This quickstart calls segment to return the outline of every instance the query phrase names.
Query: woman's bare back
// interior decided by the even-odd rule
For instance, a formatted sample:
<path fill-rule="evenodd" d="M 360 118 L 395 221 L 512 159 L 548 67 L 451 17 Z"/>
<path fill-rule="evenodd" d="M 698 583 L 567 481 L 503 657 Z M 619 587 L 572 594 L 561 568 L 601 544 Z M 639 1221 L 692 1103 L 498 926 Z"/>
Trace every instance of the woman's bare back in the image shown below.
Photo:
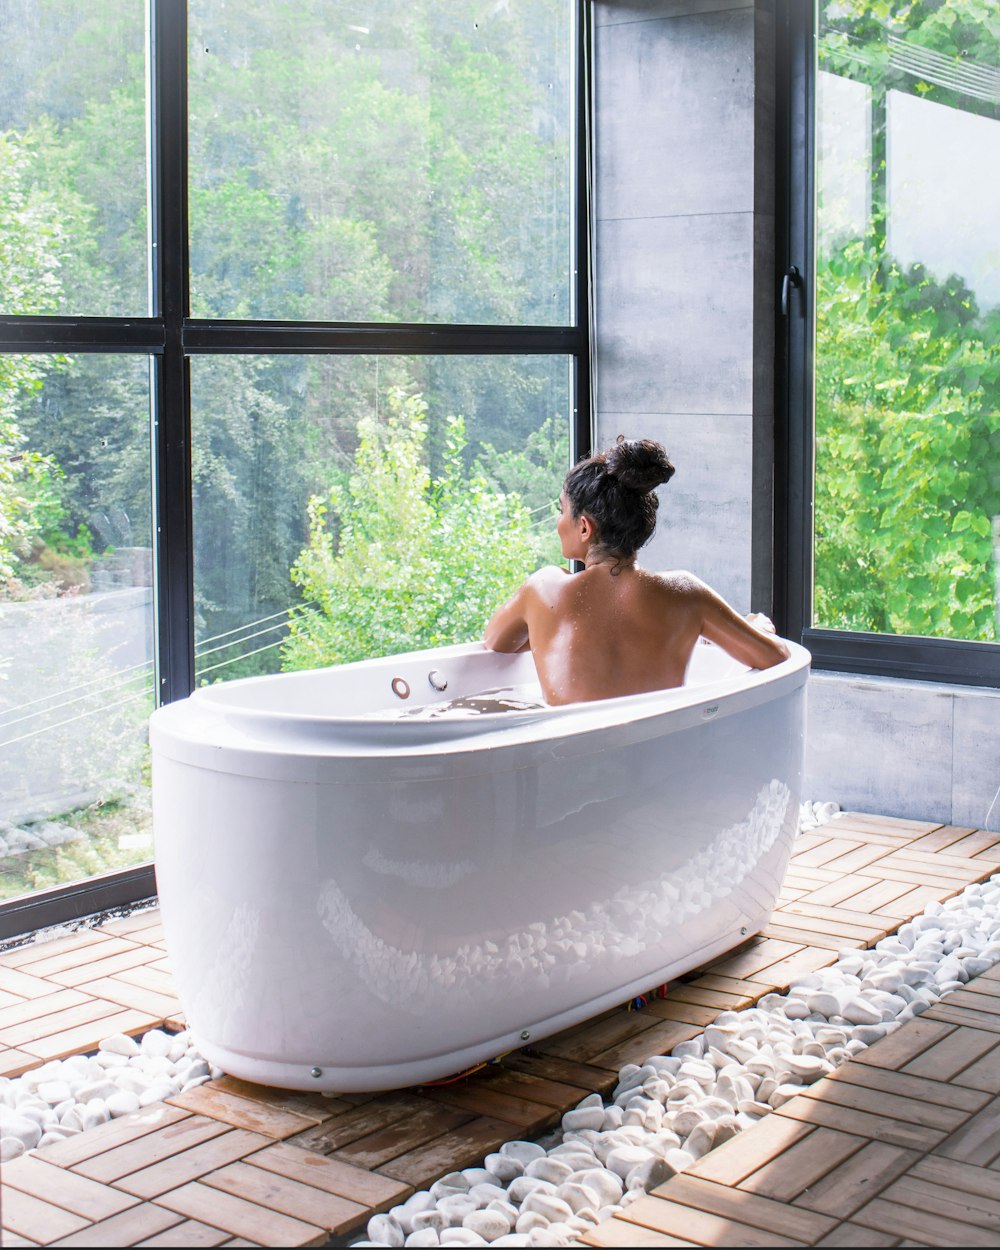
<path fill-rule="evenodd" d="M 546 702 L 554 704 L 600 699 L 681 686 L 691 653 L 701 635 L 717 642 L 737 658 L 754 667 L 767 667 L 787 657 L 783 644 L 752 627 L 696 576 L 683 571 L 655 574 L 628 564 L 615 574 L 616 561 L 598 562 L 573 575 L 553 566 L 537 571 L 489 622 L 485 644 L 495 650 L 514 651 L 530 646 Z"/>

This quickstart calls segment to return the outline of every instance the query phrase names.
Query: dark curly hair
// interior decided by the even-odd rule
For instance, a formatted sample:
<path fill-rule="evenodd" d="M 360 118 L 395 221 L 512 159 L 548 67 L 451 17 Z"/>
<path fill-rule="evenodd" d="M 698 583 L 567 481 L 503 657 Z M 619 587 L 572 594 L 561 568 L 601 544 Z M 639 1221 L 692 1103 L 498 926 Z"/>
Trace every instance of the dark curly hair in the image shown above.
<path fill-rule="evenodd" d="M 564 489 L 574 520 L 586 512 L 596 525 L 598 545 L 620 560 L 630 559 L 651 538 L 655 528 L 658 499 L 654 488 L 669 481 L 675 471 L 662 445 L 650 439 L 628 440 L 621 436 L 612 446 L 581 461 L 571 468 L 565 479 Z"/>

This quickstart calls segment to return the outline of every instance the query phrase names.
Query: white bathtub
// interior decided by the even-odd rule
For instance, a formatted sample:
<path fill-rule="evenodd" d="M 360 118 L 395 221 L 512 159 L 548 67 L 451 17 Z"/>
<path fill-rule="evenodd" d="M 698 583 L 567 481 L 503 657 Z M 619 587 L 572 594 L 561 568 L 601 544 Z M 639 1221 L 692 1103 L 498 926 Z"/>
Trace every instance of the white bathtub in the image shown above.
<path fill-rule="evenodd" d="M 697 647 L 685 687 L 633 697 L 462 720 L 380 720 L 363 714 L 533 680 L 531 655 L 499 655 L 472 644 L 328 669 L 213 685 L 154 713 L 151 724 L 156 872 L 168 948 L 181 1001 L 202 1053 L 234 1076 L 281 1087 L 347 1092 L 397 1087 L 437 1079 L 567 1027 L 704 963 L 764 927 L 775 902 L 797 827 L 809 653 L 791 643 L 792 658 L 767 672 L 749 672 L 706 643 Z"/>

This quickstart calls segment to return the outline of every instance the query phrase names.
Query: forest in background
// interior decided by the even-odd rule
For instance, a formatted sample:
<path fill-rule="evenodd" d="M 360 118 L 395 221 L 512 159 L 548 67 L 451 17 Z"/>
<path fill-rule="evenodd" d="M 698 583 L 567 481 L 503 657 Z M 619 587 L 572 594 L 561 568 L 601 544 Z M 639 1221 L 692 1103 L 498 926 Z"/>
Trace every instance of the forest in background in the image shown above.
<path fill-rule="evenodd" d="M 347 3 L 261 1 L 191 3 L 189 41 L 191 314 L 206 318 L 559 325 L 571 322 L 572 6 L 561 0 L 517 4 L 423 5 L 391 0 L 363 9 Z M 201 356 L 192 361 L 193 460 L 198 638 L 207 640 L 281 612 L 293 602 L 292 567 L 317 536 L 308 519 L 317 499 L 327 500 L 327 540 L 338 541 L 338 519 L 328 506 L 356 474 L 362 422 L 388 455 L 393 396 L 410 400 L 429 474 L 426 489 L 453 500 L 455 476 L 505 501 L 507 522 L 523 527 L 530 567 L 553 552 L 545 537 L 568 456 L 570 373 L 567 357 Z M 0 305 L 5 313 L 146 316 L 145 62 L 142 0 L 111 0 L 85 7 L 66 0 L 7 0 L 0 18 L 6 72 L 0 81 Z M 0 367 L 0 435 L 11 448 L 0 483 L 0 571 L 15 584 L 83 581 L 102 550 L 150 545 L 149 395 L 146 365 L 132 357 L 7 358 Z M 238 643 L 212 662 L 217 677 L 277 664 L 275 648 L 250 665 L 233 663 Z M 400 543 L 386 558 L 406 559 L 411 547 Z M 454 450 L 455 419 L 462 419 L 463 446 Z M 461 568 L 454 568 L 454 595 L 463 594 Z M 447 582 L 448 550 L 437 552 Z"/>

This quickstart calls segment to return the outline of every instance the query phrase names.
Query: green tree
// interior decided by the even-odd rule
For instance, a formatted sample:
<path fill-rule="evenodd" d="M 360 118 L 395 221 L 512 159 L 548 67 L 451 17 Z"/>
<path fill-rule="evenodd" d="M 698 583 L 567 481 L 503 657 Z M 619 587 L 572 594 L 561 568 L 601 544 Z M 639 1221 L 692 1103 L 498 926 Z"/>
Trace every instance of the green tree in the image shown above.
<path fill-rule="evenodd" d="M 390 394 L 388 419 L 381 426 L 368 416 L 359 423 L 359 445 L 354 472 L 325 498 L 314 496 L 309 503 L 309 540 L 292 569 L 292 577 L 308 604 L 293 611 L 283 653 L 283 669 L 302 669 L 479 638 L 487 618 L 537 564 L 538 549 L 528 513 L 516 494 L 497 493 L 476 471 L 469 475 L 464 466 L 465 433 L 462 419 L 451 417 L 443 475 L 432 479 L 426 459 L 427 408 L 421 397 L 396 390 Z"/>

